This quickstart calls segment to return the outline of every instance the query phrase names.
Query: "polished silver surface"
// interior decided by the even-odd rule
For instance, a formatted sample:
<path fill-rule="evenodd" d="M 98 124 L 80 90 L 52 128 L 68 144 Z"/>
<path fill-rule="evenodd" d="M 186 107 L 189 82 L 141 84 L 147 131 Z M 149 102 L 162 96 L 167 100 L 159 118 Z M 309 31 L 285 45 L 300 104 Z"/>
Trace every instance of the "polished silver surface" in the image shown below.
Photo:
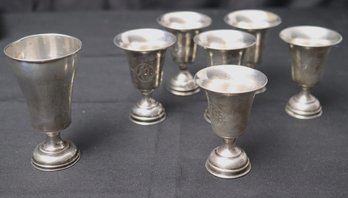
<path fill-rule="evenodd" d="M 166 28 L 176 36 L 177 40 L 175 44 L 171 49 L 171 53 L 174 61 L 179 65 L 179 72 L 174 76 L 171 79 L 168 86 L 168 90 L 173 94 L 181 96 L 186 96 L 194 94 L 199 92 L 199 88 L 196 84 L 192 76 L 192 75 L 188 69 L 188 65 L 194 62 L 196 58 L 197 45 L 193 41 L 194 36 L 200 33 L 202 29 L 209 26 L 212 21 L 210 17 L 206 15 L 200 13 L 188 11 L 179 11 L 177 12 L 173 12 L 167 13 L 159 17 L 157 20 L 159 24 Z"/>
<path fill-rule="evenodd" d="M 194 37 L 194 41 L 200 46 L 207 50 L 208 57 L 207 55 L 208 61 L 208 65 L 210 66 L 224 64 L 234 64 L 241 65 L 243 56 L 246 49 L 254 45 L 256 40 L 254 36 L 248 33 L 236 30 L 225 30 L 214 30 L 203 32 Z"/>
<path fill-rule="evenodd" d="M 249 159 L 244 151 L 236 145 L 236 139 L 243 134 L 247 126 L 249 116 L 256 91 L 267 85 L 267 78 L 263 73 L 251 68 L 243 66 L 231 65 L 217 65 L 219 66 L 209 67 L 201 70 L 196 74 L 195 79 L 199 86 L 206 91 L 212 129 L 219 137 L 223 138 L 224 143 L 213 150 L 210 154 L 206 163 L 206 167 L 209 172 L 214 175 L 221 178 L 237 178 L 246 174 L 250 171 L 251 167 Z"/>
<path fill-rule="evenodd" d="M 286 112 L 291 116 L 301 119 L 309 119 L 319 117 L 322 113 L 322 109 L 319 100 L 310 93 L 310 89 L 318 83 L 323 75 L 325 63 L 331 47 L 341 42 L 342 36 L 338 33 L 332 30 L 320 27 L 312 26 L 297 26 L 291 27 L 285 29 L 280 32 L 280 38 L 284 41 L 289 44 L 292 63 L 292 79 L 301 87 L 301 91 L 297 94 L 291 97 L 285 108 Z"/>
<path fill-rule="evenodd" d="M 80 156 L 80 152 L 72 142 L 60 139 L 60 131 L 68 127 L 71 122 L 71 101 L 74 77 L 79 60 L 79 52 L 81 48 L 81 41 L 77 38 L 66 35 L 58 34 L 39 34 L 22 38 L 12 43 L 5 47 L 4 52 L 9 59 L 9 63 L 16 77 L 27 103 L 29 109 L 32 127 L 36 130 L 43 132 L 47 134 L 46 140 L 35 148 L 32 158 L 32 163 L 35 168 L 45 171 L 51 171 L 60 170 L 71 166 L 77 162 Z"/>
<path fill-rule="evenodd" d="M 243 64 L 252 68 L 255 68 L 257 64 L 261 63 L 261 58 L 263 49 L 265 33 L 266 33 L 267 29 L 277 26 L 281 23 L 281 18 L 277 15 L 271 12 L 260 10 L 241 10 L 232 12 L 225 16 L 224 21 L 229 25 L 240 30 L 246 31 L 252 34 L 256 37 L 256 44 L 253 46 L 247 49 L 243 60 Z"/>
<path fill-rule="evenodd" d="M 255 45 L 256 39 L 254 36 L 248 33 L 236 30 L 211 30 L 213 31 L 208 31 L 201 33 L 195 37 L 194 36 L 194 41 L 199 45 L 204 48 L 207 52 L 207 56 L 208 66 L 218 65 L 225 64 L 230 64 L 241 65 L 245 51 L 252 46 Z M 210 123 L 209 109 L 206 109 L 204 115 L 205 120 Z"/>
<path fill-rule="evenodd" d="M 114 39 L 114 44 L 119 47 L 125 50 L 128 58 L 130 72 L 132 81 L 135 87 L 142 93 L 143 97 L 141 100 L 134 105 L 131 111 L 130 116 L 131 121 L 137 124 L 146 125 L 156 124 L 162 122 L 166 117 L 165 110 L 162 105 L 162 104 L 153 99 L 151 95 L 154 90 L 159 87 L 162 80 L 162 70 L 165 57 L 166 49 L 171 46 L 177 41 L 174 35 L 168 32 L 156 29 L 134 29 L 136 30 L 131 30 L 118 34 Z"/>

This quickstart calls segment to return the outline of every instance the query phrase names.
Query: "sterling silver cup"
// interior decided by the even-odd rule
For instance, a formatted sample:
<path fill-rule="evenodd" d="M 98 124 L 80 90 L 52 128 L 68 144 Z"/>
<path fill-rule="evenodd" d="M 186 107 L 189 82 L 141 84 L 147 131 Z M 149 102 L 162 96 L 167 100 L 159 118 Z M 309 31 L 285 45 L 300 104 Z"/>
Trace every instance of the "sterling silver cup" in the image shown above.
<path fill-rule="evenodd" d="M 243 65 L 253 68 L 255 68 L 257 64 L 261 63 L 261 59 L 263 48 L 264 42 L 264 38 L 267 30 L 273 27 L 278 26 L 281 22 L 281 18 L 277 15 L 271 12 L 260 10 L 241 10 L 232 12 L 225 16 L 224 21 L 229 25 L 240 30 L 246 31 L 252 34 L 256 37 L 256 44 L 247 49 L 246 53 L 245 53 L 243 61 Z"/>
<path fill-rule="evenodd" d="M 186 96 L 194 94 L 199 92 L 199 88 L 193 79 L 192 75 L 188 69 L 188 64 L 193 63 L 196 58 L 197 45 L 193 41 L 194 36 L 200 33 L 202 29 L 208 27 L 212 21 L 210 17 L 206 15 L 200 13 L 188 11 L 181 11 L 177 12 L 173 12 L 167 13 L 161 16 L 157 19 L 158 23 L 167 29 L 175 35 L 176 35 L 177 41 L 171 49 L 171 53 L 174 61 L 179 65 L 179 71 L 176 75 L 172 77 L 169 84 L 168 89 L 172 94 L 180 96 Z"/>
<path fill-rule="evenodd" d="M 9 62 L 13 70 L 27 103 L 29 109 L 32 127 L 36 130 L 44 132 L 47 136 L 46 140 L 38 145 L 34 150 L 31 162 L 35 168 L 45 171 L 53 171 L 67 168 L 75 164 L 80 159 L 80 153 L 77 147 L 71 142 L 60 138 L 60 131 L 68 127 L 71 122 L 71 102 L 74 76 L 79 60 L 79 52 L 81 48 L 81 41 L 75 37 L 59 34 L 39 34 L 25 37 L 18 40 L 6 46 L 4 50 L 5 55 L 9 58 Z"/>
<path fill-rule="evenodd" d="M 255 44 L 256 40 L 254 36 L 248 33 L 236 30 L 211 30 L 213 31 L 208 31 L 201 33 L 194 37 L 194 41 L 199 45 L 206 49 L 208 55 L 207 58 L 208 66 L 211 66 L 225 64 L 230 64 L 241 65 L 245 51 L 249 48 Z M 210 123 L 209 109 L 206 109 L 204 113 L 204 117 L 207 122 Z"/>
<path fill-rule="evenodd" d="M 251 68 L 243 66 L 231 65 L 219 65 L 212 67 L 208 67 L 199 71 L 195 76 L 195 80 L 200 87 L 205 90 L 208 100 L 208 106 L 210 114 L 211 124 L 213 131 L 224 140 L 224 144 L 217 147 L 210 153 L 205 165 L 208 171 L 215 176 L 222 178 L 237 178 L 247 174 L 251 168 L 250 162 L 248 157 L 244 151 L 236 145 L 236 139 L 243 134 L 247 126 L 249 116 L 256 91 L 267 85 L 267 78 L 263 73 Z"/>
<path fill-rule="evenodd" d="M 131 111 L 130 116 L 131 121 L 137 124 L 146 125 L 156 124 L 162 122 L 166 117 L 165 110 L 161 104 L 151 97 L 152 92 L 159 87 L 162 80 L 162 70 L 165 58 L 166 49 L 173 45 L 177 41 L 174 35 L 168 32 L 156 29 L 134 29 L 136 30 L 131 30 L 118 34 L 114 39 L 114 44 L 118 47 L 125 50 L 128 58 L 130 72 L 132 81 L 135 87 L 142 93 L 143 97 L 141 100 L 134 105 Z"/>
<path fill-rule="evenodd" d="M 318 99 L 313 96 L 309 90 L 319 82 L 324 72 L 324 68 L 327 57 L 330 51 L 331 47 L 341 42 L 342 36 L 338 33 L 332 30 L 321 27 L 311 26 L 296 26 L 294 27 L 290 27 L 285 29 L 280 32 L 280 38 L 287 43 L 288 43 L 291 55 L 292 65 L 292 79 L 301 87 L 301 91 L 297 94 L 291 97 L 286 106 L 285 111 L 291 116 L 300 119 L 310 119 L 318 117 L 322 114 L 322 108 Z"/>

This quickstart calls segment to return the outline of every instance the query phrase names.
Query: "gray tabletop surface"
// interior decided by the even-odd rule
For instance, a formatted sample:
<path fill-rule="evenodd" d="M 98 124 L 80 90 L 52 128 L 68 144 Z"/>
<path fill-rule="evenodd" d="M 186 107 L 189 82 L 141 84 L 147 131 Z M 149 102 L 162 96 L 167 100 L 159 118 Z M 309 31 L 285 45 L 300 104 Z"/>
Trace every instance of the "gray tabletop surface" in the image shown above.
<path fill-rule="evenodd" d="M 161 87 L 156 90 L 154 95 L 166 108 L 167 118 L 163 123 L 151 126 L 142 126 L 131 123 L 128 118 L 130 107 L 140 98 L 140 94 L 133 86 L 130 79 L 127 60 L 123 51 L 115 47 L 112 42 L 114 35 L 126 30 L 147 27 L 160 28 L 155 19 L 166 11 L 136 11 L 4 14 L 0 15 L 1 49 L 10 42 L 30 34 L 54 32 L 72 35 L 81 39 L 83 43 L 79 68 L 75 79 L 72 110 L 72 124 L 62 132 L 63 138 L 72 140 L 82 151 L 81 160 L 74 166 L 63 171 L 53 172 L 41 172 L 31 167 L 30 158 L 34 147 L 46 137 L 31 128 L 28 110 L 24 99 L 4 55 L 0 56 L 0 197 L 48 197 L 52 198 L 65 197 L 83 198 L 94 197 L 147 198 L 236 197 L 240 198 L 247 197 L 263 198 L 276 197 L 348 197 L 348 90 L 348 48 L 345 40 L 331 51 L 323 79 L 312 91 L 319 98 L 323 107 L 323 116 L 312 120 L 298 120 L 287 115 L 284 110 L 287 99 L 300 90 L 291 79 L 290 57 L 287 45 L 280 40 L 278 34 L 285 27 L 297 25 L 317 25 L 333 29 L 348 37 L 348 10 L 304 9 L 294 10 L 278 9 L 269 9 L 282 16 L 283 24 L 269 31 L 266 38 L 262 64 L 257 67 L 269 77 L 268 92 L 256 96 L 246 132 L 239 138 L 238 143 L 247 153 L 252 163 L 252 171 L 246 176 L 233 180 L 220 179 L 209 174 L 203 166 L 211 150 L 223 141 L 212 132 L 210 125 L 205 122 L 202 115 L 206 105 L 204 92 L 188 97 L 180 97 L 172 95 L 166 90 L 166 85 L 170 77 L 178 70 L 168 52 L 164 69 L 164 77 Z M 213 18 L 213 25 L 206 29 L 218 29 L 231 28 L 222 21 L 229 10 L 200 10 Z M 196 62 L 189 67 L 193 74 L 206 65 L 205 52 L 199 48 Z"/>

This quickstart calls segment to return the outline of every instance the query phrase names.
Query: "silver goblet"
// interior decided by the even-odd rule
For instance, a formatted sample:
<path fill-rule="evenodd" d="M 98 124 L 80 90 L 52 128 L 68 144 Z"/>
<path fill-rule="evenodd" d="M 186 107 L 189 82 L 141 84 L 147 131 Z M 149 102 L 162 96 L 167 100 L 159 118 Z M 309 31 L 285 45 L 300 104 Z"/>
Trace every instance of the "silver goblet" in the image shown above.
<path fill-rule="evenodd" d="M 32 160 L 31 161 L 34 167 L 40 170 L 47 171 L 53 171 L 67 168 L 75 164 L 79 159 L 80 153 L 76 146 L 71 142 L 66 140 L 62 140 L 60 136 L 60 131 L 68 127 L 71 122 L 71 101 L 73 85 L 73 81 L 79 60 L 79 52 L 81 48 L 81 41 L 75 37 L 59 34 L 39 34 L 25 37 L 14 42 L 5 47 L 4 52 L 7 57 L 9 57 L 9 62 L 24 95 L 29 109 L 32 127 L 37 130 L 46 133 L 47 137 L 45 141 L 37 146 L 33 152 Z"/>
<path fill-rule="evenodd" d="M 292 65 L 292 79 L 301 87 L 301 91 L 297 94 L 291 97 L 286 106 L 285 110 L 290 116 L 301 119 L 309 119 L 319 117 L 322 113 L 322 109 L 319 100 L 310 93 L 310 89 L 319 82 L 324 72 L 325 63 L 331 47 L 341 42 L 342 36 L 338 33 L 332 30 L 321 27 L 311 26 L 296 26 L 294 27 L 290 27 L 285 29 L 280 32 L 280 38 L 287 43 L 288 42 L 291 55 Z"/>
<path fill-rule="evenodd" d="M 157 19 L 158 23 L 176 35 L 177 41 L 172 47 L 171 52 L 173 59 L 179 66 L 179 72 L 175 76 L 171 78 L 168 88 L 171 93 L 177 95 L 182 96 L 186 96 L 194 94 L 199 92 L 199 88 L 196 84 L 191 74 L 188 69 L 188 64 L 193 63 L 196 58 L 197 45 L 193 41 L 194 36 L 200 33 L 202 29 L 208 27 L 212 21 L 210 17 L 206 15 L 200 13 L 188 11 L 180 11 L 174 12 L 167 13 L 161 16 Z"/>
<path fill-rule="evenodd" d="M 143 97 L 140 101 L 135 104 L 131 111 L 130 116 L 131 121 L 137 124 L 146 125 L 156 124 L 162 122 L 166 117 L 165 110 L 161 104 L 151 97 L 153 90 L 158 88 L 162 79 L 162 70 L 165 58 L 166 49 L 171 46 L 177 41 L 174 35 L 168 32 L 156 29 L 134 29 L 136 30 L 131 30 L 118 34 L 114 39 L 114 44 L 118 47 L 125 50 L 128 58 L 130 72 L 133 84 L 142 93 Z"/>
<path fill-rule="evenodd" d="M 250 171 L 251 167 L 249 159 L 245 152 L 236 145 L 236 139 L 243 134 L 246 128 L 254 97 L 256 92 L 267 84 L 267 78 L 263 73 L 251 68 L 243 66 L 231 65 L 217 65 L 219 66 L 209 67 L 201 70 L 196 74 L 195 79 L 198 85 L 205 90 L 208 100 L 208 106 L 210 114 L 211 124 L 213 131 L 224 140 L 224 144 L 214 149 L 210 154 L 206 162 L 206 167 L 209 172 L 217 177 L 226 178 L 237 178 L 246 174 Z"/>
<path fill-rule="evenodd" d="M 261 63 L 262 50 L 263 52 L 264 39 L 267 29 L 277 26 L 281 23 L 281 18 L 277 15 L 271 12 L 260 10 L 239 10 L 230 13 L 224 17 L 224 21 L 229 25 L 236 28 L 241 30 L 246 31 L 252 34 L 256 37 L 256 44 L 247 49 L 246 53 L 245 53 L 243 61 L 243 65 L 253 68 L 255 68 L 257 64 Z"/>
<path fill-rule="evenodd" d="M 213 31 L 208 31 L 201 33 L 194 38 L 194 40 L 198 45 L 202 46 L 206 50 L 208 54 L 207 58 L 208 62 L 208 66 L 218 65 L 225 64 L 230 64 L 241 65 L 245 51 L 252 46 L 255 45 L 255 36 L 248 33 L 236 30 L 211 30 Z M 204 115 L 205 120 L 210 123 L 209 109 L 206 109 Z"/>

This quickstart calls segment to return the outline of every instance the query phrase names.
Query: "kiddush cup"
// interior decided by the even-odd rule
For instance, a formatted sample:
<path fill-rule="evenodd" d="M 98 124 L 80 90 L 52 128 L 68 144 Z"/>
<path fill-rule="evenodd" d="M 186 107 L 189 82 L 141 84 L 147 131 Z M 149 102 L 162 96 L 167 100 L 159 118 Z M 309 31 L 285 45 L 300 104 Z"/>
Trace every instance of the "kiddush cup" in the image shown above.
<path fill-rule="evenodd" d="M 134 29 L 136 30 L 131 30 L 118 34 L 114 39 L 114 44 L 118 47 L 125 50 L 128 58 L 130 72 L 132 81 L 135 87 L 142 93 L 143 97 L 140 101 L 135 104 L 130 113 L 130 119 L 135 123 L 143 125 L 149 125 L 162 122 L 166 118 L 165 110 L 161 104 L 151 97 L 152 93 L 160 85 L 162 78 L 162 70 L 165 58 L 166 49 L 171 46 L 177 41 L 174 35 L 166 31 L 155 29 Z"/>
<path fill-rule="evenodd" d="M 251 46 L 255 45 L 256 40 L 254 36 L 248 33 L 236 30 L 220 30 L 214 30 L 203 32 L 194 37 L 194 42 L 205 49 L 207 53 L 207 58 L 208 66 L 218 65 L 225 64 L 234 64 L 238 65 L 242 64 L 242 59 L 246 50 Z"/>
<path fill-rule="evenodd" d="M 281 22 L 281 18 L 277 15 L 271 12 L 260 10 L 239 10 L 230 13 L 224 17 L 224 21 L 229 25 L 240 30 L 246 31 L 252 34 L 256 37 L 256 44 L 247 49 L 246 53 L 245 53 L 243 61 L 243 65 L 253 68 L 255 68 L 257 64 L 261 63 L 261 59 L 263 48 L 264 42 L 264 38 L 267 30 L 273 27 L 278 26 Z"/>
<path fill-rule="evenodd" d="M 199 92 L 199 88 L 196 84 L 191 74 L 188 69 L 188 65 L 194 62 L 196 58 L 197 45 L 193 41 L 194 36 L 200 33 L 202 29 L 208 27 L 212 21 L 210 17 L 206 15 L 200 13 L 188 11 L 180 11 L 174 12 L 167 13 L 159 17 L 157 20 L 160 25 L 166 28 L 175 35 L 176 35 L 177 41 L 171 49 L 171 53 L 174 61 L 179 65 L 179 71 L 176 75 L 171 78 L 168 88 L 169 91 L 173 94 L 181 96 L 186 96 L 194 94 Z"/>
<path fill-rule="evenodd" d="M 199 45 L 204 48 L 207 52 L 207 58 L 208 66 L 211 66 L 225 64 L 230 64 L 241 65 L 245 51 L 249 48 L 254 45 L 256 40 L 254 36 L 248 33 L 236 30 L 211 30 L 213 31 L 208 31 L 201 33 L 195 37 L 194 36 L 194 41 Z M 209 109 L 206 109 L 204 115 L 205 120 L 210 123 L 209 113 Z"/>
<path fill-rule="evenodd" d="M 340 34 L 332 30 L 321 27 L 311 26 L 297 26 L 291 27 L 285 29 L 280 32 L 280 38 L 284 41 L 289 44 L 292 63 L 292 79 L 301 87 L 301 91 L 289 99 L 285 109 L 290 116 L 301 119 L 309 119 L 319 117 L 322 113 L 322 109 L 319 100 L 310 93 L 310 89 L 318 83 L 323 75 L 325 63 L 331 47 L 341 42 L 342 38 Z"/>
<path fill-rule="evenodd" d="M 246 174 L 250 171 L 251 167 L 249 159 L 245 152 L 236 145 L 236 139 L 243 134 L 246 128 L 253 101 L 256 91 L 265 86 L 267 82 L 267 78 L 263 73 L 251 68 L 243 66 L 231 65 L 220 65 L 212 67 L 208 67 L 197 72 L 195 78 L 196 82 L 201 88 L 205 90 L 208 100 L 208 106 L 210 114 L 211 125 L 214 132 L 224 140 L 224 144 L 214 149 L 210 154 L 206 163 L 206 167 L 209 172 L 217 177 L 226 178 L 237 178 Z"/>
<path fill-rule="evenodd" d="M 32 127 L 36 130 L 46 133 L 47 137 L 45 141 L 37 146 L 34 150 L 31 162 L 35 168 L 45 171 L 53 171 L 67 168 L 75 164 L 79 159 L 80 153 L 76 146 L 71 142 L 60 138 L 60 131 L 68 127 L 71 122 L 71 101 L 74 77 L 79 60 L 79 52 L 81 48 L 81 41 L 75 37 L 59 34 L 39 34 L 25 37 L 14 42 L 5 47 L 4 52 L 7 57 L 19 84 L 27 103 L 29 109 Z"/>

